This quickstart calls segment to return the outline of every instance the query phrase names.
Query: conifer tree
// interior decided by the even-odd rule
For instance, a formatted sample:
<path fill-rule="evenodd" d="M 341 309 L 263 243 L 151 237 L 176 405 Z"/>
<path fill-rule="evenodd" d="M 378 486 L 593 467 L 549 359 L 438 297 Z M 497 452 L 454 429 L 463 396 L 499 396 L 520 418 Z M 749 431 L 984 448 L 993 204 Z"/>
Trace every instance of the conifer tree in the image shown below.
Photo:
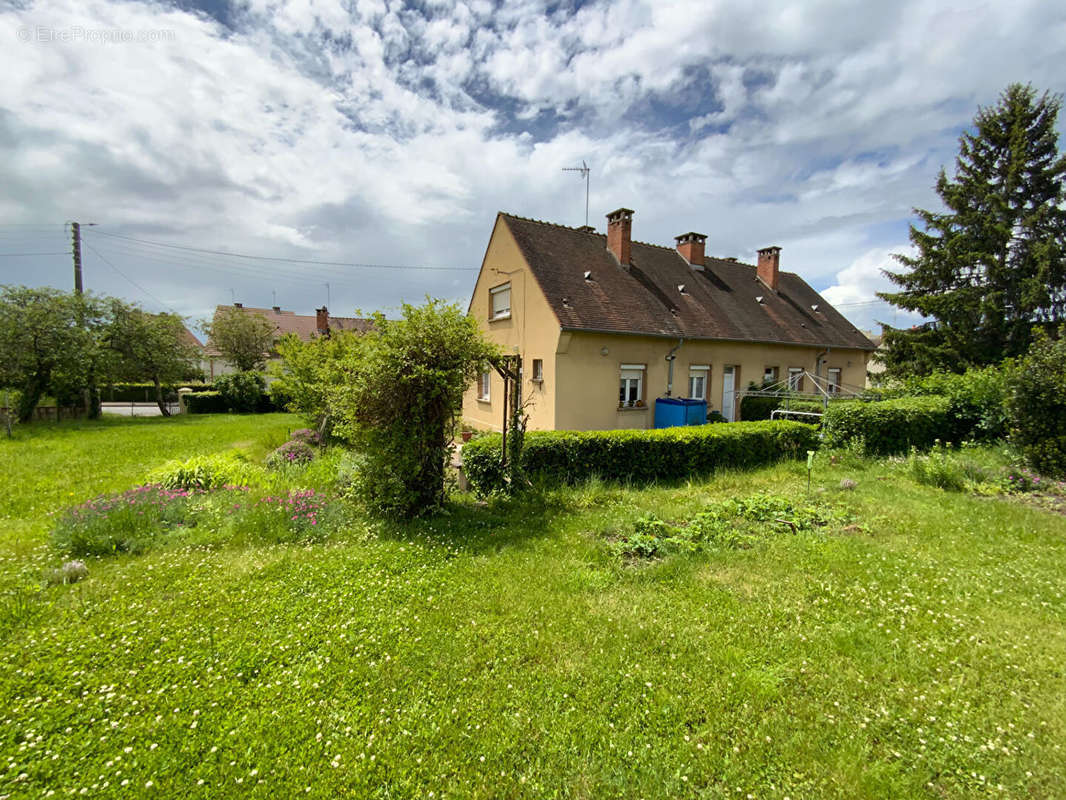
<path fill-rule="evenodd" d="M 914 209 L 924 229 L 911 225 L 910 238 L 918 254 L 895 256 L 907 271 L 885 273 L 902 291 L 878 295 L 894 305 L 932 317 L 936 322 L 917 332 L 885 328 L 886 373 L 925 373 L 939 368 L 958 371 L 1026 353 L 1036 326 L 1051 329 L 1066 318 L 1066 211 L 1063 187 L 1066 157 L 1059 153 L 1055 124 L 1063 98 L 1045 93 L 1039 97 L 1030 85 L 1011 84 L 1002 94 L 996 106 L 978 109 L 972 130 L 962 133 L 953 179 L 942 168 L 935 186 L 945 211 Z"/>

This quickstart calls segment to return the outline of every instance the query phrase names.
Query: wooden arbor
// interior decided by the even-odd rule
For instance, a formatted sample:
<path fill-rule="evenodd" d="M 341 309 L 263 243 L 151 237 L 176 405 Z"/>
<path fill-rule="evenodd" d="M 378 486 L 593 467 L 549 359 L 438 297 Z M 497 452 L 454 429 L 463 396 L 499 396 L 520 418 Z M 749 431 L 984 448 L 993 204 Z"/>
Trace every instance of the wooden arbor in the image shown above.
<path fill-rule="evenodd" d="M 503 394 L 502 436 L 501 464 L 506 465 L 507 459 L 507 443 L 508 429 L 511 421 L 519 412 L 521 408 L 521 394 L 522 360 L 521 355 L 505 355 L 495 358 L 490 362 L 498 374 L 502 377 L 504 385 Z"/>

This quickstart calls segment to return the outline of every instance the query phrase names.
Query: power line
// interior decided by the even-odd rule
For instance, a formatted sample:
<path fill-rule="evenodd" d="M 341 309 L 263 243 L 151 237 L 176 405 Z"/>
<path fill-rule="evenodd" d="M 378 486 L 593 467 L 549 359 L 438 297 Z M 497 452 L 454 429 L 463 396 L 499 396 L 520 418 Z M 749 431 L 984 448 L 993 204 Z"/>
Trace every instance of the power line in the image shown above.
<path fill-rule="evenodd" d="M 121 276 L 147 296 L 151 298 L 161 306 L 167 309 L 172 313 L 177 313 L 169 306 L 124 273 L 90 244 L 84 241 L 84 246 L 93 252 L 99 258 Z"/>
<path fill-rule="evenodd" d="M 235 258 L 240 258 L 263 261 L 357 268 L 426 270 L 433 271 L 477 271 L 478 268 L 470 267 L 382 264 L 330 261 L 261 256 L 241 253 L 215 250 L 176 245 L 97 231 L 93 235 L 105 236 L 139 243 L 185 251 Z"/>
<path fill-rule="evenodd" d="M 125 249 L 128 245 L 117 243 L 107 242 L 108 247 L 120 246 L 116 253 L 128 258 L 149 261 L 169 266 L 209 273 L 226 273 L 233 276 L 251 279 L 261 282 L 266 279 L 277 280 L 306 286 L 311 276 L 305 274 L 288 273 L 274 268 L 267 274 L 260 268 L 242 264 L 220 265 L 216 262 L 189 260 L 201 257 L 194 254 L 185 256 L 168 254 L 157 251 L 142 252 Z M 345 286 L 355 290 L 364 290 L 366 285 L 329 275 L 333 284 Z M 97 244 L 102 245 L 98 240 Z"/>
<path fill-rule="evenodd" d="M 68 255 L 67 251 L 54 251 L 50 252 L 32 252 L 10 253 L 0 253 L 0 257 L 14 257 L 37 256 L 60 255 Z"/>

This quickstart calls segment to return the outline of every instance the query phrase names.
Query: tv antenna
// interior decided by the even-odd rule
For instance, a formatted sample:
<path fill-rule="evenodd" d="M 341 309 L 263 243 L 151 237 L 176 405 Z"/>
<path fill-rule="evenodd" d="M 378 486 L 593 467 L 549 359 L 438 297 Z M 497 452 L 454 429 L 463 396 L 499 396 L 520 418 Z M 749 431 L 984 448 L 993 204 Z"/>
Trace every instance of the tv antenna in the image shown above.
<path fill-rule="evenodd" d="M 590 169 L 583 159 L 581 167 L 563 168 L 562 171 L 579 172 L 586 183 L 586 197 L 585 220 L 585 226 L 588 227 L 589 221 L 589 197 Z"/>

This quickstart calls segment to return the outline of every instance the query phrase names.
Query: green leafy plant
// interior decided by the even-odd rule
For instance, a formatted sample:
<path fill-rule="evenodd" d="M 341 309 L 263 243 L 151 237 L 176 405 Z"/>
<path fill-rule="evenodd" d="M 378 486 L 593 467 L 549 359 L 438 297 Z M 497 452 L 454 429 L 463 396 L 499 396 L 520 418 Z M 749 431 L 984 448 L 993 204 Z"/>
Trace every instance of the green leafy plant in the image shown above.
<path fill-rule="evenodd" d="M 255 372 L 239 372 L 218 377 L 214 383 L 214 388 L 219 394 L 227 409 L 237 412 L 253 412 L 258 410 L 262 404 L 265 396 L 265 382 L 262 374 Z"/>
<path fill-rule="evenodd" d="M 184 461 L 171 461 L 149 473 L 148 480 L 167 489 L 213 489 L 227 486 L 239 486 L 260 485 L 264 479 L 264 471 L 261 467 L 251 463 L 238 452 L 232 451 L 225 453 L 194 457 Z"/>
<path fill-rule="evenodd" d="M 1066 477 L 1066 325 L 1054 341 L 1041 331 L 1026 356 L 1010 374 L 1009 383 L 1008 409 L 1011 441 L 1020 449 L 1028 465 L 1039 472 L 1054 477 Z"/>
<path fill-rule="evenodd" d="M 963 491 L 967 485 L 967 478 L 959 463 L 953 457 L 949 450 L 938 442 L 927 454 L 921 454 L 916 449 L 912 449 L 907 462 L 907 467 L 912 477 L 916 482 L 950 491 Z"/>

